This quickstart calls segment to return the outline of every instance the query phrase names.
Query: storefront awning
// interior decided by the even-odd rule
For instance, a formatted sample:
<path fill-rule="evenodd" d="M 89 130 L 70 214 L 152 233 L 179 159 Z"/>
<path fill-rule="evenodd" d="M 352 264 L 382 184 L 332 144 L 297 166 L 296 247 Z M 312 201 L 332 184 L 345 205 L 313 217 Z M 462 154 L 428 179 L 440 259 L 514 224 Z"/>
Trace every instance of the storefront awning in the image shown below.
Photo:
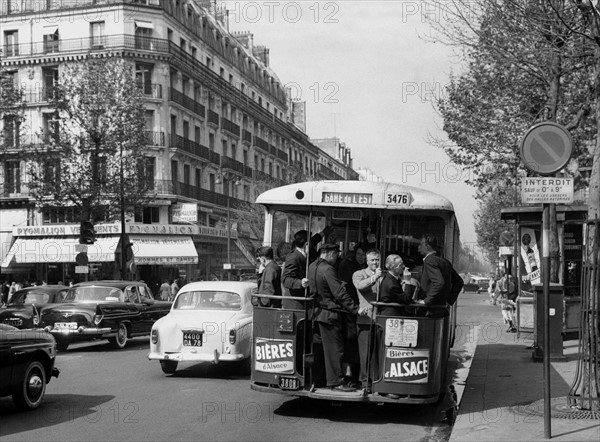
<path fill-rule="evenodd" d="M 198 255 L 193 242 L 190 236 L 174 236 L 144 235 L 142 236 L 130 235 L 130 241 L 133 245 L 132 247 L 135 264 L 140 265 L 182 264 L 198 264 Z"/>
<path fill-rule="evenodd" d="M 29 237 L 25 238 L 16 238 L 1 266 L 6 269 L 13 260 L 17 263 L 21 264 L 26 263 L 75 263 L 75 257 L 80 252 L 75 249 L 80 245 L 77 237 L 52 237 L 34 238 Z M 115 250 L 119 241 L 119 236 L 107 236 L 103 237 L 97 237 L 95 244 L 87 246 L 88 250 L 87 253 L 89 262 L 110 262 L 115 260 Z"/>
<path fill-rule="evenodd" d="M 135 22 L 135 26 L 137 27 L 150 29 L 154 29 L 154 24 L 151 22 L 142 21 L 136 20 Z"/>

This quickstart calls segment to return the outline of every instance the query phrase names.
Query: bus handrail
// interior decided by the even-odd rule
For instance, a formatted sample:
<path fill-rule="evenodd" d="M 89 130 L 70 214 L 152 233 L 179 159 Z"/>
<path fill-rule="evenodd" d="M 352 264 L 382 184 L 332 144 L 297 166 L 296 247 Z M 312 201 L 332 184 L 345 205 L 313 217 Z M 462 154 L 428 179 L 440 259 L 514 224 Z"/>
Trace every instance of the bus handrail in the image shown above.
<path fill-rule="evenodd" d="M 436 305 L 414 304 L 388 303 L 384 302 L 372 302 L 371 304 L 375 306 L 394 307 L 410 307 L 419 308 L 440 309 L 449 309 L 448 305 Z"/>
<path fill-rule="evenodd" d="M 308 298 L 295 296 L 279 295 L 271 295 L 255 293 L 252 293 L 252 297 L 263 298 L 268 299 L 289 300 L 308 301 L 312 301 L 315 299 L 314 296 L 306 297 Z"/>

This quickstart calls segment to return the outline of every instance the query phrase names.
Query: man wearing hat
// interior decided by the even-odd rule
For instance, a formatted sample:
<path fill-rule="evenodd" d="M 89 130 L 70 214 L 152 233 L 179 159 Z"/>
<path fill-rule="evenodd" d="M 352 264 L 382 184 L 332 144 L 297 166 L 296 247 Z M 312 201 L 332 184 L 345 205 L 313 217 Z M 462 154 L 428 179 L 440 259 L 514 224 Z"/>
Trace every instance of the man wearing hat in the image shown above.
<path fill-rule="evenodd" d="M 308 280 L 306 277 L 306 266 L 307 256 L 306 247 L 308 235 L 307 230 L 300 230 L 294 235 L 294 239 L 292 244 L 293 250 L 286 256 L 282 273 L 281 278 L 283 289 L 283 296 L 305 297 L 305 288 L 308 287 Z M 314 248 L 322 239 L 327 233 L 327 227 L 322 235 L 318 233 L 312 236 L 310 244 L 309 254 L 310 262 L 314 261 L 317 257 Z M 284 299 L 283 303 L 283 307 L 287 309 L 295 309 L 304 310 L 304 304 L 300 301 L 288 300 Z"/>
<path fill-rule="evenodd" d="M 334 266 L 339 254 L 339 246 L 335 244 L 324 244 L 319 251 L 319 258 L 309 266 L 308 274 L 310 293 L 315 296 L 314 319 L 318 325 L 324 353 L 326 380 L 327 386 L 337 391 L 347 392 L 354 391 L 353 387 L 345 385 L 344 373 L 342 369 L 342 360 L 344 352 L 344 340 L 342 324 L 344 319 L 342 315 L 349 314 L 357 315 L 358 305 L 346 290 L 346 284 L 340 280 Z"/>

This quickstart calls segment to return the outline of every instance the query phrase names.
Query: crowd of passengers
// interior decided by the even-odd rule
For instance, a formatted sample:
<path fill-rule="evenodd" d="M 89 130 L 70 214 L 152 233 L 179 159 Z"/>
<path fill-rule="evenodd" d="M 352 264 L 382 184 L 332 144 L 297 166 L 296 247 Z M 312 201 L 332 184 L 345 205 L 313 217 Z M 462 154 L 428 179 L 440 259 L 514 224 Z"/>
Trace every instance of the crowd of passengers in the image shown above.
<path fill-rule="evenodd" d="M 263 247 L 256 252 L 260 262 L 258 294 L 284 297 L 258 297 L 261 306 L 304 310 L 304 301 L 286 298 L 305 297 L 306 288 L 314 302 L 310 313 L 315 325 L 313 332 L 313 352 L 315 356 L 313 374 L 315 386 L 320 387 L 325 385 L 334 390 L 348 392 L 367 387 L 368 365 L 374 374 L 378 371 L 376 349 L 377 335 L 371 332 L 375 314 L 387 316 L 411 315 L 440 316 L 447 314 L 447 309 L 439 308 L 455 301 L 464 283 L 449 261 L 438 254 L 438 241 L 435 236 L 426 235 L 421 239 L 418 250 L 423 257 L 423 265 L 416 280 L 397 253 L 386 256 L 383 270 L 381 266 L 381 252 L 367 243 L 359 243 L 355 245 L 352 256 L 340 260 L 340 250 L 338 244 L 323 244 L 317 252 L 316 247 L 329 232 L 327 227 L 323 232 L 312 236 L 309 244 L 307 231 L 303 230 L 295 233 L 292 249 L 285 259 L 283 270 L 274 260 L 273 248 Z M 309 264 L 307 272 L 307 253 Z"/>

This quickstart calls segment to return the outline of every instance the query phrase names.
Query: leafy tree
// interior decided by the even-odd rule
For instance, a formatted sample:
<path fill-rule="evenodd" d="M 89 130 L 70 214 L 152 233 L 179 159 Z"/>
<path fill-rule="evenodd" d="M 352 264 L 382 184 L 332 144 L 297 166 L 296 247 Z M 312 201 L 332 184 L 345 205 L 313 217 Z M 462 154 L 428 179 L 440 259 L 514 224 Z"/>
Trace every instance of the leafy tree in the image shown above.
<path fill-rule="evenodd" d="M 0 146 L 3 153 L 12 147 L 18 145 L 20 128 L 23 121 L 23 93 L 21 89 L 16 86 L 13 77 L 1 64 L 1 57 L 0 60 L 0 120 L 3 121 L 3 129 L 0 133 Z"/>
<path fill-rule="evenodd" d="M 119 218 L 122 209 L 130 212 L 148 200 L 154 177 L 146 177 L 144 166 L 147 141 L 144 124 L 144 109 L 141 89 L 137 85 L 134 79 L 132 66 L 121 58 L 90 58 L 80 63 L 68 64 L 60 76 L 52 105 L 56 110 L 56 122 L 49 132 L 44 134 L 46 144 L 33 147 L 26 154 L 29 160 L 30 190 L 39 208 L 58 207 L 74 207 L 82 219 L 111 221 Z"/>

